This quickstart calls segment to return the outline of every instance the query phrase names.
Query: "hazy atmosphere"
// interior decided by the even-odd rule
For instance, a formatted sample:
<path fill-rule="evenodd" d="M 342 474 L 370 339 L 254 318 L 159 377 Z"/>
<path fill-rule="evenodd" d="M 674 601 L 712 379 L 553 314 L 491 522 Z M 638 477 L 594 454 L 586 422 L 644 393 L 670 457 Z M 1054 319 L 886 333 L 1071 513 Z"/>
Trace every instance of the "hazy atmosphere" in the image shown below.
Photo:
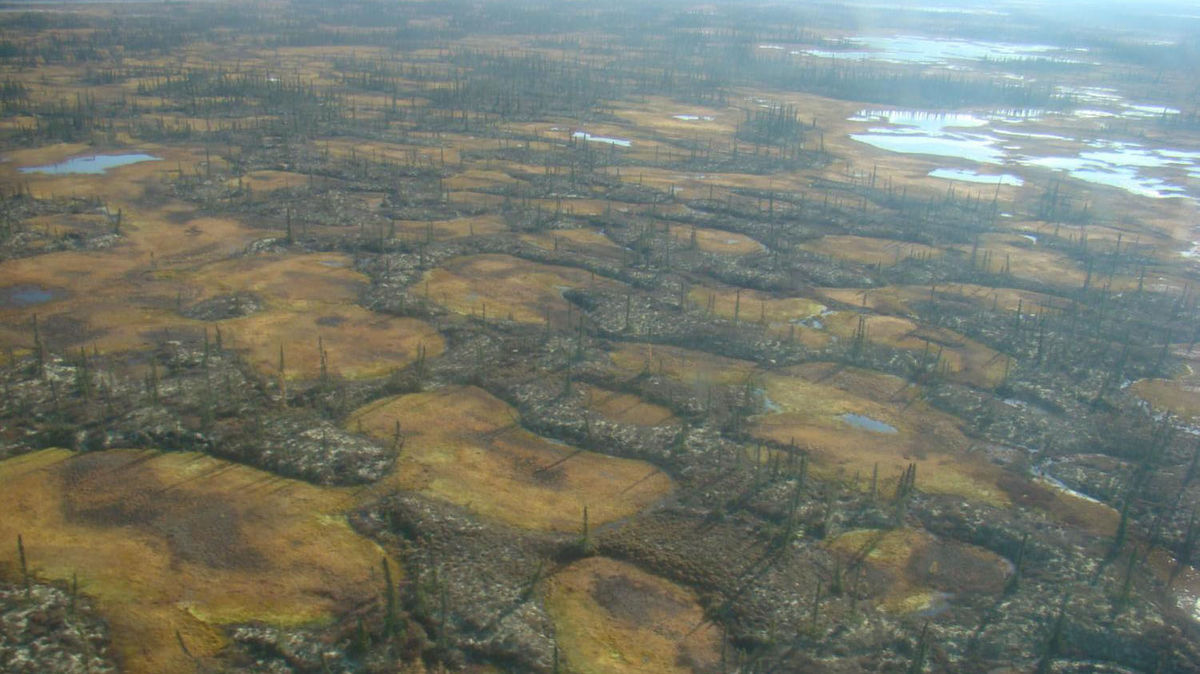
<path fill-rule="evenodd" d="M 0 2 L 0 671 L 19 673 L 436 673 L 1184 673 L 1200 671 L 1200 12 L 1194 2 L 630 2 L 212 0 L 203 2 Z"/>

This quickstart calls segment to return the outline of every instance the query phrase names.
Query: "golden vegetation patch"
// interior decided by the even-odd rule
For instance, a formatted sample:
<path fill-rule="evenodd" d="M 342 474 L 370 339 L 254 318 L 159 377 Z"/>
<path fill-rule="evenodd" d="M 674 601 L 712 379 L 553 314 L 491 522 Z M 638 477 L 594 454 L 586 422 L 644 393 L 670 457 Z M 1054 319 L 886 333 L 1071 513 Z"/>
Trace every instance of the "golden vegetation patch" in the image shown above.
<path fill-rule="evenodd" d="M 1192 377 L 1185 379 L 1145 379 L 1135 382 L 1130 388 L 1131 392 L 1157 409 L 1166 410 L 1188 421 L 1200 420 L 1200 388 Z"/>
<path fill-rule="evenodd" d="M 320 621 L 371 599 L 382 590 L 377 570 L 384 553 L 378 546 L 354 532 L 341 514 L 350 504 L 345 490 L 322 488 L 197 454 L 115 450 L 80 455 L 64 450 L 47 450 L 0 462 L 0 537 L 11 542 L 21 533 L 32 574 L 40 580 L 68 583 L 77 575 L 80 591 L 94 598 L 111 626 L 115 650 L 124 671 L 150 674 L 197 671 L 206 658 L 226 646 L 220 626 L 256 620 L 287 627 Z M 15 545 L 0 548 L 0 567 L 9 581 L 19 574 Z M 182 640 L 195 660 L 184 654 L 178 640 Z"/>
<path fill-rule="evenodd" d="M 241 292 L 252 292 L 262 296 L 273 305 L 286 306 L 302 309 L 315 305 L 353 302 L 367 279 L 353 269 L 353 260 L 347 255 L 339 253 L 319 254 L 254 256 L 224 261 L 201 268 L 189 280 L 197 289 L 198 298 Z"/>
<path fill-rule="evenodd" d="M 0 276 L 9 284 L 48 288 L 69 287 L 70 292 L 58 294 L 49 302 L 0 309 L 0 343 L 24 349 L 32 346 L 32 315 L 37 314 L 49 332 L 44 335 L 55 348 L 84 346 L 109 353 L 152 347 L 155 341 L 154 333 L 196 325 L 177 313 L 191 292 L 179 282 L 192 274 L 193 267 L 241 251 L 255 236 L 243 223 L 223 218 L 187 218 L 189 209 L 173 202 L 151 211 L 124 208 L 121 227 L 123 238 L 112 248 L 93 251 L 64 251 L 0 262 Z M 70 325 L 70 329 L 54 330 L 54 324 Z"/>
<path fill-rule="evenodd" d="M 447 220 L 423 221 L 400 220 L 396 221 L 396 236 L 401 239 L 424 242 L 437 242 L 479 235 L 487 235 L 507 231 L 507 227 L 500 216 L 491 214 Z"/>
<path fill-rule="evenodd" d="M 816 291 L 817 295 L 823 299 L 865 309 L 882 314 L 907 316 L 913 314 L 907 302 L 909 300 L 894 287 L 884 288 L 821 288 Z"/>
<path fill-rule="evenodd" d="M 909 463 L 917 464 L 917 488 L 925 492 L 953 494 L 999 505 L 1008 503 L 1004 492 L 995 485 L 995 470 L 967 452 L 970 443 L 957 427 L 956 420 L 929 407 L 918 399 L 915 389 L 897 377 L 828 364 L 813 364 L 762 375 L 761 384 L 768 411 L 754 418 L 751 433 L 757 437 L 802 448 L 812 453 L 818 472 L 869 479 L 878 466 L 880 490 L 887 493 Z"/>
<path fill-rule="evenodd" d="M 620 376 L 631 378 L 644 373 L 664 376 L 686 384 L 693 384 L 699 387 L 714 385 L 743 385 L 756 369 L 752 362 L 722 357 L 707 353 L 676 347 L 637 343 L 622 343 L 610 353 L 614 371 Z"/>
<path fill-rule="evenodd" d="M 1067 255 L 1040 245 L 1035 245 L 1023 237 L 1009 233 L 990 233 L 981 235 L 977 248 L 971 244 L 960 244 L 956 247 L 969 257 L 974 249 L 975 267 L 993 273 L 1007 273 L 1015 277 L 1029 279 L 1067 289 L 1080 288 L 1086 283 L 1095 288 L 1109 284 L 1114 291 L 1136 287 L 1137 279 L 1124 276 L 1109 277 L 1102 269 L 1094 269 L 1090 277 L 1085 267 Z"/>
<path fill-rule="evenodd" d="M 695 248 L 704 252 L 727 255 L 744 255 L 761 252 L 766 249 L 763 244 L 743 234 L 699 227 L 678 225 L 670 225 L 668 234 L 675 240 L 686 246 Z"/>
<path fill-rule="evenodd" d="M 952 379 L 986 388 L 995 387 L 1003 381 L 1006 357 L 986 346 L 946 328 L 921 326 L 909 319 L 895 316 L 866 315 L 864 324 L 867 341 L 919 354 L 931 372 L 948 375 Z M 859 314 L 855 312 L 837 312 L 824 317 L 823 321 L 828 331 L 842 339 L 852 339 L 859 328 Z"/>
<path fill-rule="evenodd" d="M 307 185 L 310 179 L 307 175 L 293 172 L 270 170 L 260 170 L 247 173 L 239 179 L 235 178 L 228 182 L 230 187 L 241 186 L 255 192 L 267 192 L 282 189 L 303 187 Z"/>
<path fill-rule="evenodd" d="M 835 258 L 867 265 L 891 266 L 909 258 L 925 259 L 942 256 L 943 250 L 922 244 L 880 238 L 853 236 L 830 235 L 802 245 L 805 250 Z"/>
<path fill-rule="evenodd" d="M 1112 538 L 1119 523 L 1119 513 L 1112 507 L 1067 490 L 1061 485 L 1042 478 L 1029 479 L 1006 472 L 999 475 L 998 484 L 1004 491 L 1010 502 L 1019 507 L 1038 509 L 1053 519 L 1073 527 L 1077 527 L 1094 535 L 1098 542 Z"/>
<path fill-rule="evenodd" d="M 428 357 L 440 355 L 444 348 L 444 340 L 433 326 L 417 319 L 392 317 L 373 313 L 355 305 L 334 305 L 307 311 L 269 311 L 226 322 L 229 346 L 245 352 L 250 362 L 261 374 L 278 376 L 281 351 L 284 359 L 284 375 L 286 379 L 314 379 L 321 375 L 321 348 L 325 353 L 327 374 L 353 379 L 385 375 L 418 359 L 422 348 Z"/>
<path fill-rule="evenodd" d="M 813 300 L 799 297 L 777 297 L 768 293 L 749 289 L 723 287 L 694 287 L 689 290 L 688 297 L 692 310 L 702 312 L 708 316 L 716 316 L 726 320 L 763 325 L 770 334 L 796 339 L 811 347 L 818 348 L 827 345 L 831 338 L 827 333 L 800 323 L 822 313 L 827 307 Z"/>
<path fill-rule="evenodd" d="M 524 528 L 559 531 L 579 531 L 584 507 L 588 508 L 590 523 L 599 524 L 632 515 L 662 497 L 674 487 L 669 477 L 644 461 L 615 458 L 548 440 L 521 428 L 516 410 L 479 388 L 467 387 L 398 396 L 377 401 L 353 413 L 347 424 L 384 442 L 396 442 L 398 427 L 403 446 L 394 472 L 381 481 L 379 489 L 398 487 L 418 491 L 458 504 L 482 516 Z"/>
<path fill-rule="evenodd" d="M 922 530 L 900 528 L 891 530 L 873 529 L 854 530 L 841 534 L 827 543 L 828 547 L 840 557 L 847 566 L 865 564 L 886 579 L 886 589 L 877 601 L 883 610 L 898 614 L 922 613 L 933 614 L 945 608 L 955 595 L 997 594 L 1002 591 L 1011 569 L 1008 561 L 986 549 L 956 541 L 939 539 Z"/>
<path fill-rule="evenodd" d="M 646 401 L 634 394 L 619 392 L 585 384 L 575 384 L 583 398 L 587 408 L 614 422 L 647 427 L 675 423 L 676 419 L 670 409 Z"/>
<path fill-rule="evenodd" d="M 784 325 L 815 316 L 826 308 L 816 301 L 805 298 L 793 297 L 777 297 L 767 293 L 749 289 L 693 287 L 687 297 L 695 308 L 731 321 L 735 319 L 747 322 L 767 323 L 774 326 Z"/>
<path fill-rule="evenodd" d="M 328 372 L 352 378 L 384 375 L 415 360 L 421 347 L 430 358 L 440 354 L 445 346 L 442 338 L 432 326 L 420 320 L 379 315 L 353 304 L 366 278 L 351 268 L 352 260 L 343 254 L 315 254 L 284 257 L 245 258 L 211 265 L 194 276 L 199 297 L 248 292 L 264 298 L 265 310 L 222 323 L 231 336 L 230 345 L 245 351 L 258 372 L 277 377 L 282 347 L 286 379 L 312 379 L 320 374 L 322 346 L 327 353 Z"/>
<path fill-rule="evenodd" d="M 956 283 L 945 285 L 938 285 L 933 290 L 940 299 L 956 299 L 973 303 L 979 306 L 1006 311 L 1034 312 L 1043 307 L 1062 306 L 1067 300 L 1063 298 L 1036 292 L 1011 288 L 981 286 L 976 284 Z M 922 286 L 901 286 L 896 289 L 911 301 L 928 298 L 930 288 Z"/>
<path fill-rule="evenodd" d="M 524 234 L 520 235 L 521 240 L 547 250 L 578 250 L 583 252 L 607 255 L 614 253 L 620 253 L 621 249 L 600 231 L 590 228 L 580 228 L 578 229 L 555 230 L 534 234 Z"/>
<path fill-rule="evenodd" d="M 566 289 L 594 287 L 615 288 L 622 284 L 578 269 L 537 263 L 510 256 L 489 254 L 455 258 L 425 274 L 418 291 L 455 313 L 512 320 L 524 323 L 542 323 L 550 315 L 566 314 L 569 304 L 562 294 Z"/>
<path fill-rule="evenodd" d="M 695 594 L 691 591 L 625 563 L 610 559 L 596 557 L 578 561 L 563 569 L 546 581 L 545 604 L 555 626 L 556 636 L 567 671 L 575 674 L 689 672 L 709 669 L 718 665 L 720 636 L 717 628 L 708 622 Z"/>
<path fill-rule="evenodd" d="M 649 129 L 672 137 L 689 139 L 711 137 L 726 143 L 729 134 L 735 132 L 745 113 L 736 108 L 721 108 L 697 105 L 681 105 L 668 97 L 652 96 L 636 103 L 628 104 L 614 111 L 616 115 L 639 129 Z"/>

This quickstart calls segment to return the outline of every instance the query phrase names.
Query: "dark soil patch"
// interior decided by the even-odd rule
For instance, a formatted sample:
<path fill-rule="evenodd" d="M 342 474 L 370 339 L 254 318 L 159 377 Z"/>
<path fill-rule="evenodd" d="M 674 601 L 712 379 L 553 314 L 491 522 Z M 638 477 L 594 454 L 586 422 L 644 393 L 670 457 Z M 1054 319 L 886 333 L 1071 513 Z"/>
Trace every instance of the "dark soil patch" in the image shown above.
<path fill-rule="evenodd" d="M 80 346 L 96 340 L 108 332 L 106 329 L 100 329 L 90 326 L 88 322 L 65 314 L 57 314 L 49 317 L 44 320 L 39 319 L 39 331 L 47 349 L 51 352 L 61 352 L 70 347 Z"/>
<path fill-rule="evenodd" d="M 624 575 L 609 575 L 598 579 L 592 589 L 592 597 L 614 617 L 641 627 L 653 627 L 652 623 L 666 615 L 672 615 L 687 610 L 688 606 L 665 593 L 660 589 L 634 580 Z"/>
<path fill-rule="evenodd" d="M 165 538 L 175 560 L 203 565 L 219 569 L 260 569 L 265 561 L 259 552 L 250 546 L 239 523 L 244 514 L 225 502 L 190 493 L 161 483 L 143 463 L 155 457 L 154 453 L 136 454 L 95 453 L 82 455 L 67 462 L 62 473 L 64 488 L 63 510 L 68 521 L 98 527 L 134 527 Z"/>
<path fill-rule="evenodd" d="M 183 210 L 179 211 L 170 211 L 164 216 L 166 221 L 172 224 L 181 225 L 186 224 L 196 217 L 196 212 L 193 210 Z"/>

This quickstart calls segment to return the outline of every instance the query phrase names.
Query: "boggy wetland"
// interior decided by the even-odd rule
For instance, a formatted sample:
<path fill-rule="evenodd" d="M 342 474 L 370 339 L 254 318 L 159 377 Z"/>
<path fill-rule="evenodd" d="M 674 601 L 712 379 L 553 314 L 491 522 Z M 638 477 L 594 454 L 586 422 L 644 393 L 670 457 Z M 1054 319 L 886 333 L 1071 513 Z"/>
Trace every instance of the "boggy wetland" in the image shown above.
<path fill-rule="evenodd" d="M 7 672 L 562 672 L 1188 673 L 1200 668 L 1200 13 L 1186 2 L 636 2 L 261 0 L 249 2 L 0 2 L 0 670 Z"/>

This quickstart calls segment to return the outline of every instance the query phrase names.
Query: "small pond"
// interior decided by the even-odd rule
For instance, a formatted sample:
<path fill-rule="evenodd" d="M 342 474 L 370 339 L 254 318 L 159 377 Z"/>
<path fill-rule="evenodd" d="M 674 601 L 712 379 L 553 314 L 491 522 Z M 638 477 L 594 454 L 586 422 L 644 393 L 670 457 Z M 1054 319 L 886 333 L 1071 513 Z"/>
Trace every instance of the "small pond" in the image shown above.
<path fill-rule="evenodd" d="M 149 161 L 161 161 L 160 157 L 142 153 L 130 154 L 90 155 L 75 157 L 53 164 L 20 168 L 21 173 L 41 173 L 58 175 L 69 174 L 101 174 L 112 168 Z"/>
<path fill-rule="evenodd" d="M 1025 183 L 1020 177 L 1008 174 L 983 174 L 968 170 L 960 169 L 936 169 L 928 173 L 929 176 L 939 178 L 960 181 L 996 185 L 1021 186 Z"/>
<path fill-rule="evenodd" d="M 870 417 L 853 413 L 845 413 L 840 418 L 846 423 L 860 429 L 877 433 L 892 434 L 899 433 L 896 428 L 888 424 Z"/>
<path fill-rule="evenodd" d="M 59 293 L 53 290 L 34 285 L 23 284 L 0 289 L 0 308 L 21 308 L 46 303 L 59 297 Z"/>
<path fill-rule="evenodd" d="M 1079 62 L 1073 57 L 1067 57 L 1068 51 L 1055 46 L 952 39 L 942 39 L 917 36 L 862 36 L 847 39 L 843 42 L 848 49 L 826 50 L 804 50 L 808 55 L 841 60 L 871 60 L 890 63 L 935 66 L 946 66 L 954 62 L 1022 60 L 1032 58 L 1050 59 L 1062 62 Z"/>
<path fill-rule="evenodd" d="M 631 148 L 632 142 L 628 140 L 613 138 L 598 136 L 594 136 L 589 133 L 581 131 L 577 131 L 572 134 L 572 138 L 581 139 L 590 142 L 594 142 L 622 147 Z"/>

